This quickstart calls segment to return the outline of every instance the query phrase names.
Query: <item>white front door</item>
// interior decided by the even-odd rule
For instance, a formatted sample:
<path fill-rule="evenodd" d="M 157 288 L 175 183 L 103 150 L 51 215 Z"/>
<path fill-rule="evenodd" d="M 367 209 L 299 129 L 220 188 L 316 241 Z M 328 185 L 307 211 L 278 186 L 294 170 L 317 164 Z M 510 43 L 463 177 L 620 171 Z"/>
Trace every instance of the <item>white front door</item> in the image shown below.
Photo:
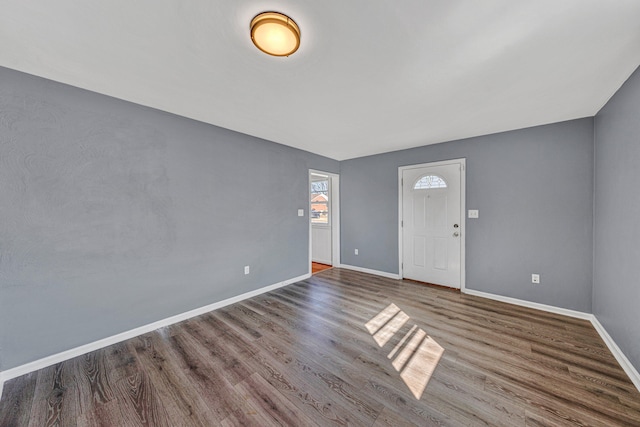
<path fill-rule="evenodd" d="M 403 277 L 409 279 L 456 288 L 461 287 L 461 235 L 462 231 L 461 194 L 461 178 L 462 162 L 431 166 L 402 169 L 402 203 Z"/>

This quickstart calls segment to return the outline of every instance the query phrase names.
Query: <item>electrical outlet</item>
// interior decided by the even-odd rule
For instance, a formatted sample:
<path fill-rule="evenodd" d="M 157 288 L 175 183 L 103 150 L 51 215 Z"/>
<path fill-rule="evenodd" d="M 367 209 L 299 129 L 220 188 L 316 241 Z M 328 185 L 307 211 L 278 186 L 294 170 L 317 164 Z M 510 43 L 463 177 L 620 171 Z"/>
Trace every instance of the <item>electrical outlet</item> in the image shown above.
<path fill-rule="evenodd" d="M 355 255 L 358 255 L 359 254 L 359 250 L 357 249 L 355 249 L 354 252 Z"/>
<path fill-rule="evenodd" d="M 245 266 L 244 269 L 244 274 L 247 275 L 250 273 L 250 266 Z"/>
<path fill-rule="evenodd" d="M 531 279 L 532 283 L 537 284 L 541 283 L 540 282 L 540 275 L 538 274 L 532 274 Z"/>

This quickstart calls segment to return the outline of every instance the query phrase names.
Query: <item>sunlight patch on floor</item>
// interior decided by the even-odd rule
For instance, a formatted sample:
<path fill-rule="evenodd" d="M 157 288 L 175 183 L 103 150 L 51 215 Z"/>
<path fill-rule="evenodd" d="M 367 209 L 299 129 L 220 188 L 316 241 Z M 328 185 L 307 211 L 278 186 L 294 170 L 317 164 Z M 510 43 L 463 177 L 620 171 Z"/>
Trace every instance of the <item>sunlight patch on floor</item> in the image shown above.
<path fill-rule="evenodd" d="M 415 324 L 399 340 L 390 352 L 387 357 L 392 360 L 392 366 L 399 372 L 402 379 L 416 398 L 420 399 L 445 349 Z M 392 303 L 371 319 L 365 326 L 374 339 L 381 348 L 388 344 L 391 340 L 411 318 L 393 303 Z"/>
<path fill-rule="evenodd" d="M 414 325 L 404 336 L 398 343 L 394 348 L 388 355 L 389 360 L 390 359 L 402 348 L 406 341 L 413 333 L 417 328 L 417 325 Z"/>
<path fill-rule="evenodd" d="M 426 333 L 422 329 L 418 329 L 417 331 L 398 355 L 392 363 L 393 367 L 398 371 L 399 371 L 406 365 L 408 361 L 416 352 L 419 347 L 426 336 Z"/>
<path fill-rule="evenodd" d="M 420 399 L 444 351 L 444 349 L 434 340 L 428 335 L 419 346 L 413 356 L 405 366 L 400 375 L 409 388 L 417 399 Z"/>
<path fill-rule="evenodd" d="M 401 311 L 388 322 L 373 335 L 374 338 L 380 347 L 383 347 L 404 325 L 410 318 L 403 312 Z"/>
<path fill-rule="evenodd" d="M 394 316 L 401 311 L 396 305 L 392 303 L 384 309 L 368 322 L 364 325 L 372 335 L 379 330 L 383 326 Z"/>

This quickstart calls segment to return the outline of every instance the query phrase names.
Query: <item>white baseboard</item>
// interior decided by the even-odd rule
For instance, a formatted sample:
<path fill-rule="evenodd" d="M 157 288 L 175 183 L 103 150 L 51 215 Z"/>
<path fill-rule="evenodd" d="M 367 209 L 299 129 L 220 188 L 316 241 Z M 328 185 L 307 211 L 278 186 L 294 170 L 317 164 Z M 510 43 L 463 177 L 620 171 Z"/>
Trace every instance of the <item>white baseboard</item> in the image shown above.
<path fill-rule="evenodd" d="M 366 268 L 360 267 L 344 264 L 340 264 L 335 267 L 361 272 L 393 279 L 399 280 L 400 278 L 399 274 L 390 273 Z"/>
<path fill-rule="evenodd" d="M 618 362 L 638 390 L 640 392 L 640 374 L 631 363 L 603 326 L 598 320 L 595 315 L 592 315 L 591 321 L 594 327 Z"/>
<path fill-rule="evenodd" d="M 311 277 L 309 273 L 258 289 L 176 315 L 127 331 L 52 355 L 0 372 L 0 399 L 2 396 L 2 389 L 5 381 L 21 376 L 26 374 L 105 347 L 144 334 L 197 316 L 235 303 L 291 284 Z"/>
<path fill-rule="evenodd" d="M 589 313 L 572 310 L 524 300 L 498 295 L 470 289 L 464 289 L 462 292 L 469 295 L 477 296 L 521 306 L 540 310 L 553 313 L 586 320 L 592 320 L 593 315 Z"/>

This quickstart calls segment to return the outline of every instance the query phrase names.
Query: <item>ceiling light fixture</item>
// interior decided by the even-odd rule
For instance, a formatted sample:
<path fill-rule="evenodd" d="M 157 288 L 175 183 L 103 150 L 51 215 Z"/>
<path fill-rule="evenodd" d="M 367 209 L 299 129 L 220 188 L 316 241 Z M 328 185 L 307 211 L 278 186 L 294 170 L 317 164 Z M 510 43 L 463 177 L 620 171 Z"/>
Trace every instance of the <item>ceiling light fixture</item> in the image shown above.
<path fill-rule="evenodd" d="M 251 38 L 256 47 L 267 54 L 275 56 L 288 56 L 296 52 L 300 44 L 300 31 L 298 26 L 292 19 L 285 15 L 277 12 L 264 12 L 254 17 L 251 22 Z"/>

